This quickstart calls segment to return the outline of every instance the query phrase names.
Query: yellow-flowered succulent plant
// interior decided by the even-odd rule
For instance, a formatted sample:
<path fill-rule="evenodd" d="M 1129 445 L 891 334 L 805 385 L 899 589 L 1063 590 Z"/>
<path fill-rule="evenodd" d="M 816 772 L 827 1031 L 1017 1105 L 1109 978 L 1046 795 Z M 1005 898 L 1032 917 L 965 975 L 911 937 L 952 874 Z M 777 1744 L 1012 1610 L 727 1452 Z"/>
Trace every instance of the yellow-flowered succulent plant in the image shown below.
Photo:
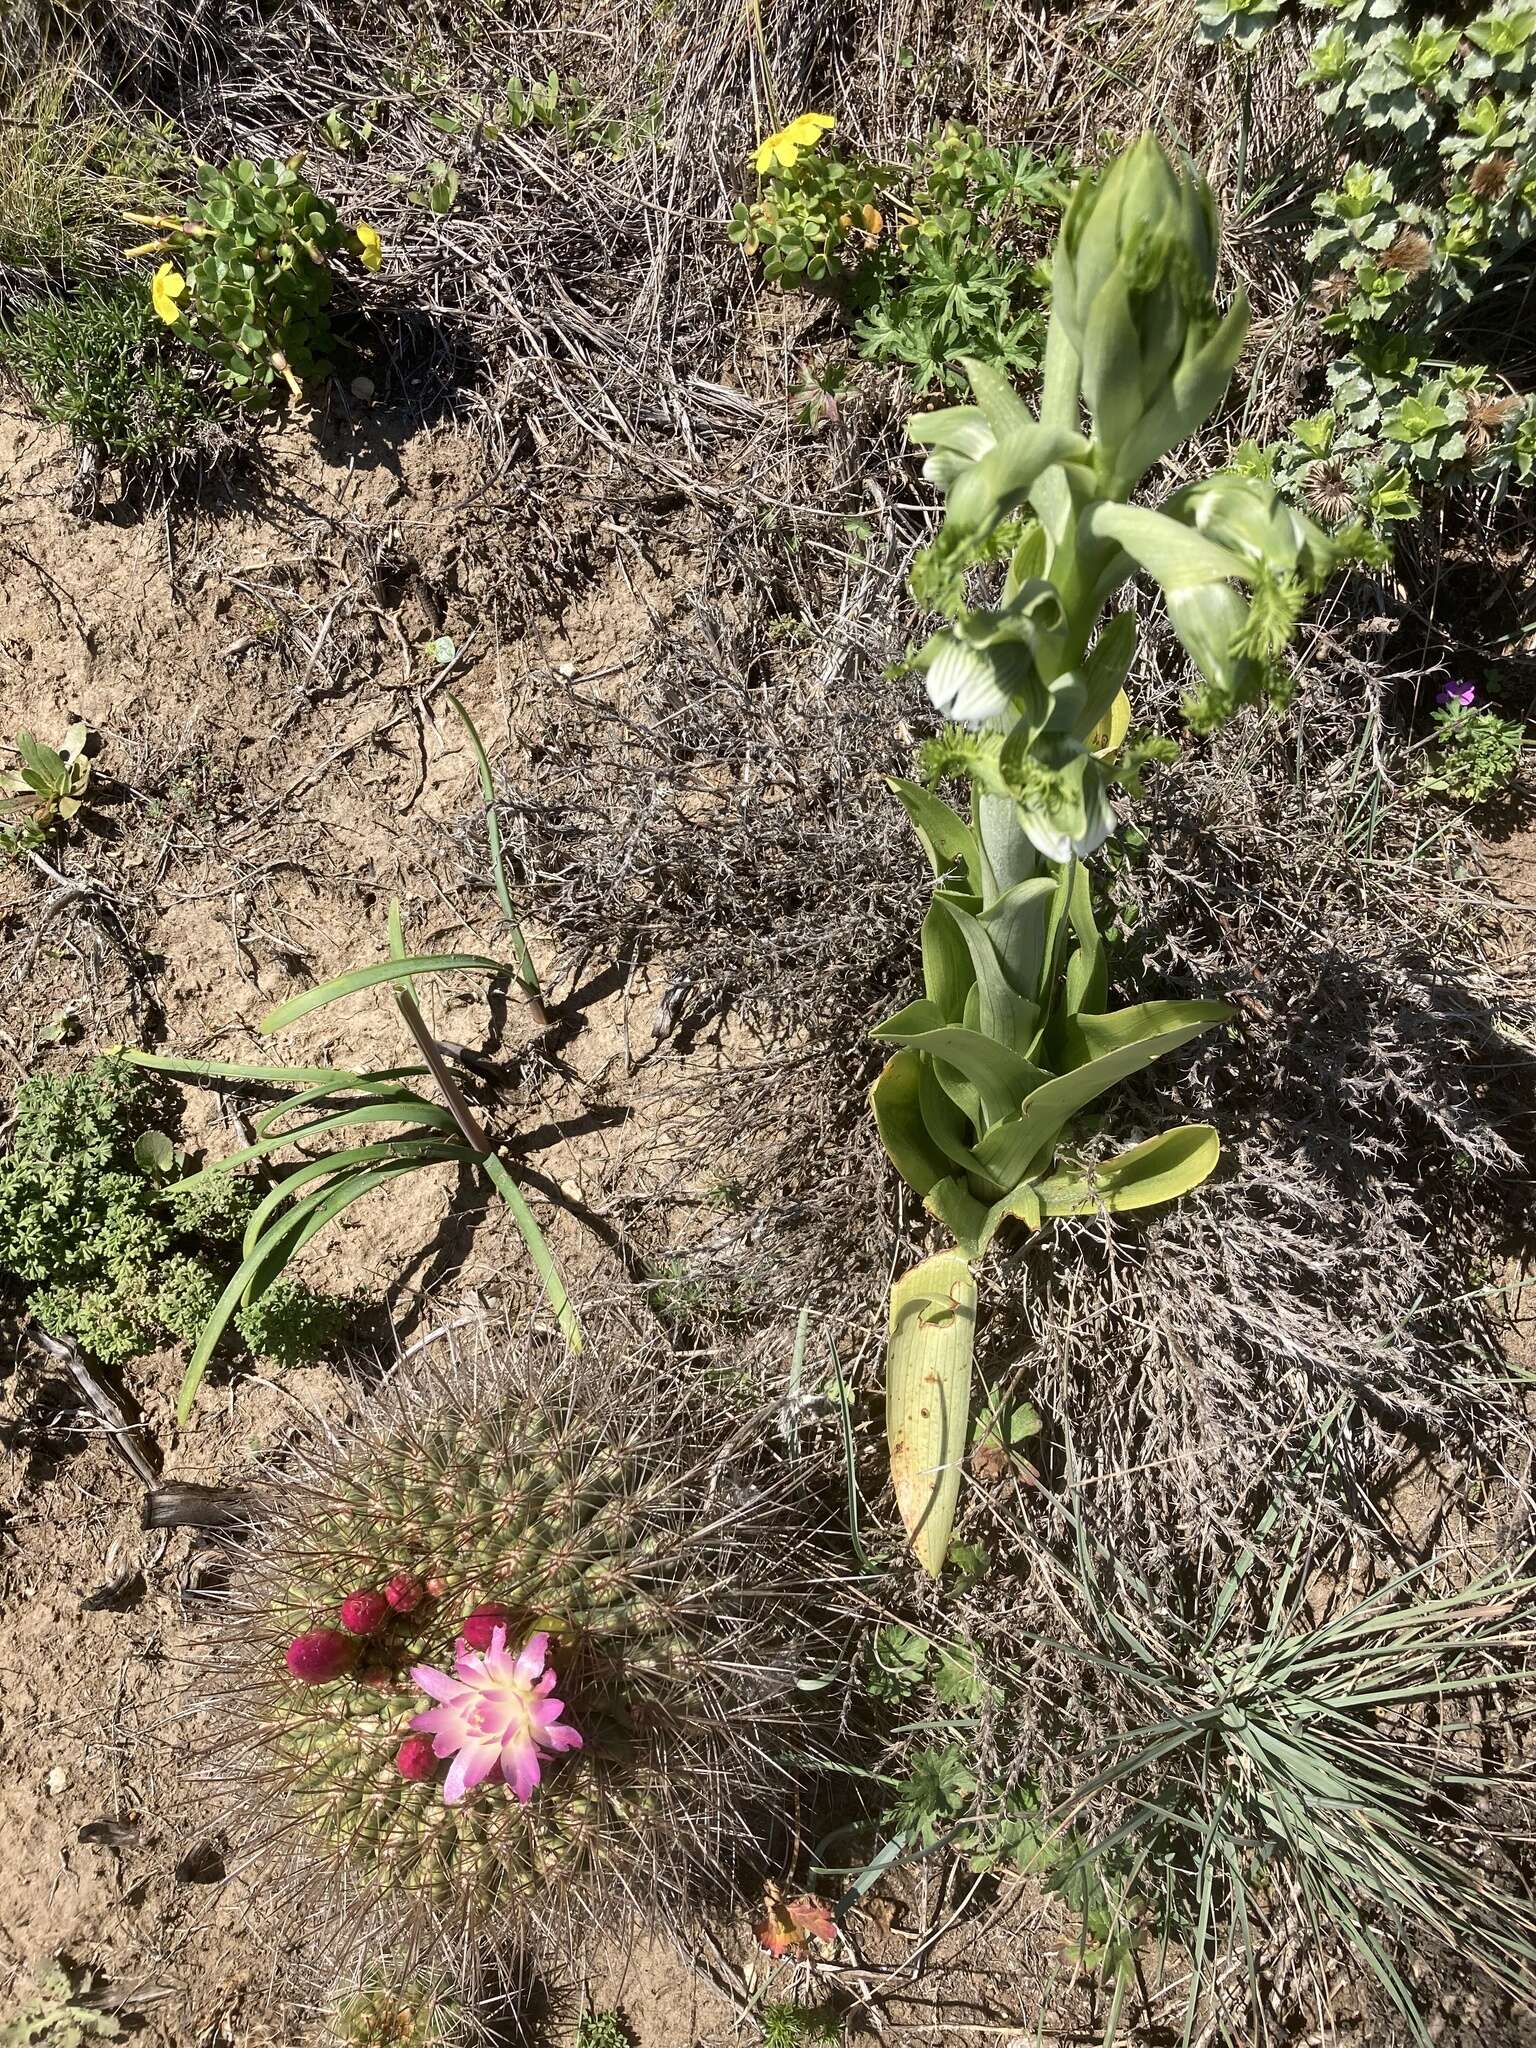
<path fill-rule="evenodd" d="M 330 308 L 335 259 L 348 255 L 371 273 L 382 265 L 382 240 L 377 230 L 364 221 L 349 230 L 301 174 L 299 157 L 286 162 L 237 159 L 224 169 L 203 165 L 198 174 L 198 195 L 183 216 L 131 214 L 125 218 L 157 233 L 128 254 L 164 257 L 150 285 L 156 316 L 216 361 L 224 385 L 245 403 L 268 403 L 282 385 L 299 397 L 306 382 L 328 375 L 332 366 Z"/>

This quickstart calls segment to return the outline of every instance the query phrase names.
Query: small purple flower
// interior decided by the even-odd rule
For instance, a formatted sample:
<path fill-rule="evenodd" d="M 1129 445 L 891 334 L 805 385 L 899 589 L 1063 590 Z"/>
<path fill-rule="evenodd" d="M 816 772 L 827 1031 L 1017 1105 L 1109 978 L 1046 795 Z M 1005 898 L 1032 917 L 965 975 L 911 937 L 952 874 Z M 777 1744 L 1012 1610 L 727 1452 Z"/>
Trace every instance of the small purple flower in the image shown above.
<path fill-rule="evenodd" d="M 1475 684 L 1469 681 L 1458 683 L 1448 683 L 1437 694 L 1436 703 L 1448 709 L 1470 709 L 1475 705 L 1477 692 Z"/>

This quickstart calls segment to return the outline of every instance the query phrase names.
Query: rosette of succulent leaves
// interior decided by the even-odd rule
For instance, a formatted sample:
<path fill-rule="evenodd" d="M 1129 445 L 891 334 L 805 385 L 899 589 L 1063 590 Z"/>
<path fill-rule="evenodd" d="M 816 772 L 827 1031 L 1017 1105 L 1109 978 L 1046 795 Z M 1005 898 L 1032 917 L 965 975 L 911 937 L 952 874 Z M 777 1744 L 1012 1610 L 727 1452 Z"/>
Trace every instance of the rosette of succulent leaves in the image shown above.
<path fill-rule="evenodd" d="M 1090 1167 L 1073 1154 L 1071 1120 L 1114 1085 L 1228 1016 L 1220 1002 L 1157 1001 L 1110 1009 L 1107 959 L 1083 865 L 1113 831 L 1110 793 L 1170 745 L 1132 739 L 1125 686 L 1138 650 L 1136 618 L 1115 599 L 1138 572 L 1154 581 L 1200 680 L 1184 706 L 1191 725 L 1207 732 L 1247 703 L 1283 700 L 1292 684 L 1282 660 L 1307 597 L 1327 578 L 1343 550 L 1266 481 L 1225 472 L 1179 488 L 1156 507 L 1128 502 L 1163 458 L 1187 442 L 1222 400 L 1247 331 L 1247 303 L 1215 304 L 1218 227 L 1210 190 L 1188 165 L 1178 170 L 1149 135 L 1075 191 L 1057 245 L 1039 417 L 995 369 L 967 364 L 976 403 L 921 415 L 908 426 L 946 500 L 941 532 L 913 566 L 913 594 L 946 617 L 914 659 L 948 728 L 921 751 L 925 779 L 969 782 L 966 812 L 914 782 L 894 785 L 926 848 L 938 885 L 922 929 L 923 994 L 877 1028 L 894 1053 L 873 1089 L 873 1110 L 891 1160 L 960 1247 L 935 1268 L 940 1322 L 974 1307 L 968 1269 L 1004 1221 L 1143 1206 L 1183 1194 L 1211 1173 L 1220 1148 L 1209 1126 L 1168 1130 Z M 936 1571 L 948 1532 L 941 1501 L 958 1466 L 968 1403 L 969 1343 L 958 1345 L 945 1401 L 933 1404 L 907 1369 L 907 1341 L 929 1343 L 935 1322 L 908 1274 L 894 1296 L 888 1423 L 904 1520 L 927 1531 L 918 1553 Z M 994 601 L 971 603 L 970 572 L 998 561 L 1007 565 Z"/>
<path fill-rule="evenodd" d="M 1263 467 L 1332 526 L 1365 513 L 1378 528 L 1418 512 L 1411 486 L 1465 480 L 1525 484 L 1536 475 L 1536 400 L 1466 352 L 1458 328 L 1483 352 L 1490 336 L 1522 319 L 1536 219 L 1536 11 L 1530 0 L 1505 0 L 1461 23 L 1426 14 L 1400 0 L 1310 0 L 1322 18 L 1303 78 L 1344 160 L 1336 182 L 1313 200 L 1318 225 L 1306 247 L 1324 330 L 1340 338 L 1344 353 L 1327 369 L 1328 405 L 1295 424 L 1293 440 L 1265 450 Z M 1279 16 L 1273 0 L 1199 0 L 1201 31 L 1251 50 Z"/>

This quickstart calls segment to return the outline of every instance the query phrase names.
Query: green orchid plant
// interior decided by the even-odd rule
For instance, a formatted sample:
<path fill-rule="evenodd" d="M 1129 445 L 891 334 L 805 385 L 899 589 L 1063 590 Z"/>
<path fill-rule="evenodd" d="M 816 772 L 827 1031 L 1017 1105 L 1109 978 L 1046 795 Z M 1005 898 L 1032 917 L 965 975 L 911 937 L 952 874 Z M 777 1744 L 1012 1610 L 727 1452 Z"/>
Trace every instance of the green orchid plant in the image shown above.
<path fill-rule="evenodd" d="M 1132 737 L 1125 685 L 1138 649 L 1135 616 L 1112 601 L 1138 571 L 1160 585 L 1171 623 L 1201 678 L 1184 711 L 1196 730 L 1209 731 L 1245 703 L 1285 700 L 1291 679 L 1280 663 L 1305 602 L 1333 570 L 1342 548 L 1263 480 L 1226 472 L 1177 489 L 1156 508 L 1128 502 L 1151 471 L 1198 430 L 1222 399 L 1244 341 L 1249 313 L 1241 295 L 1221 314 L 1213 296 L 1220 234 L 1209 188 L 1146 135 L 1072 196 L 1053 261 L 1053 304 L 1038 419 L 997 370 L 966 362 L 975 401 L 910 421 L 909 436 L 929 451 L 923 474 L 946 494 L 942 530 L 913 566 L 913 594 L 947 618 L 914 659 L 948 728 L 922 750 L 926 780 L 968 779 L 969 816 L 914 781 L 892 783 L 924 845 L 937 885 L 922 928 L 923 994 L 876 1029 L 895 1051 L 871 1092 L 877 1127 L 894 1164 L 956 1244 L 898 1280 L 892 1296 L 886 1413 L 898 1506 L 921 1563 L 937 1576 L 947 1551 L 965 1448 L 975 1301 L 974 1267 L 1003 1222 L 1144 1207 L 1186 1194 L 1214 1170 L 1220 1143 L 1211 1126 L 1181 1126 L 1095 1160 L 1074 1145 L 1073 1121 L 1110 1088 L 1229 1016 L 1219 1001 L 1155 1001 L 1110 1008 L 1108 964 L 1084 865 L 1113 832 L 1112 788 L 1138 793 L 1140 767 L 1175 750 Z M 1008 565 L 995 603 L 969 603 L 970 572 L 998 561 Z"/>

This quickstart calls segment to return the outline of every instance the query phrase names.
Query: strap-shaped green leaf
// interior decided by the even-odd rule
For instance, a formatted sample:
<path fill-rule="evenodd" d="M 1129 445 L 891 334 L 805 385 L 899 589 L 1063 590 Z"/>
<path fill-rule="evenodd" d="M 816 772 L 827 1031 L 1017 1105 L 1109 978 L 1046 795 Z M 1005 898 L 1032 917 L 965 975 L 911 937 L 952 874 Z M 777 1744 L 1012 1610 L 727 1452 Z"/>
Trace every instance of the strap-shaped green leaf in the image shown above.
<path fill-rule="evenodd" d="M 567 1345 L 572 1352 L 581 1352 L 584 1342 L 583 1330 L 553 1256 L 524 1195 L 502 1160 L 492 1152 L 479 1160 L 506 1203 L 521 1234 Z"/>
<path fill-rule="evenodd" d="M 976 1030 L 949 1025 L 908 1035 L 894 1033 L 884 1026 L 875 1035 L 889 1042 L 901 1043 L 953 1068 L 978 1091 L 988 1120 L 1012 1117 L 1020 1102 L 1048 1078 L 1041 1071 L 997 1041 Z M 1012 1185 L 1017 1175 L 1010 1180 L 998 1175 L 1001 1185 Z"/>
<path fill-rule="evenodd" d="M 920 1059 L 918 1090 L 919 1108 L 926 1134 L 950 1163 L 969 1175 L 975 1173 L 987 1185 L 984 1169 L 974 1150 L 975 1127 L 940 1082 L 932 1062 Z"/>
<path fill-rule="evenodd" d="M 1176 1044 L 1206 1028 L 1229 1020 L 1233 1011 L 1223 1002 L 1206 1000 L 1158 999 L 1099 1014 L 1087 1012 L 1072 1016 L 1062 1027 L 1062 1045 L 1073 1067 L 1155 1040 L 1166 1041 L 1171 1033 L 1179 1034 L 1171 1041 Z"/>
<path fill-rule="evenodd" d="M 294 1126 L 291 1130 L 266 1137 L 179 1180 L 170 1191 L 180 1191 L 307 1139 L 373 1124 L 416 1124 L 430 1130 L 457 1131 L 455 1120 L 447 1109 L 414 1098 L 403 1102 L 395 1099 L 367 1103 Z"/>
<path fill-rule="evenodd" d="M 506 964 L 483 956 L 466 953 L 416 956 L 376 961 L 294 996 L 270 1011 L 257 1027 L 265 1034 L 274 1034 L 311 1012 L 360 990 L 390 981 L 409 981 L 414 974 L 449 972 L 472 972 L 497 976 L 509 971 Z"/>
<path fill-rule="evenodd" d="M 936 896 L 930 903 L 923 919 L 920 942 L 925 996 L 943 1022 L 952 1023 L 963 1020 L 967 999 L 977 980 L 969 946 L 948 904 Z"/>
<path fill-rule="evenodd" d="M 182 1382 L 177 1405 L 177 1423 L 185 1428 L 200 1383 L 221 1336 L 251 1289 L 261 1287 L 295 1256 L 302 1244 L 346 1205 L 401 1173 L 414 1170 L 419 1161 L 398 1160 L 332 1180 L 281 1216 L 244 1258 L 223 1291 L 197 1341 Z"/>
<path fill-rule="evenodd" d="M 1089 518 L 1090 529 L 1097 537 L 1111 539 L 1169 593 L 1190 589 L 1209 583 L 1253 579 L 1253 565 L 1240 555 L 1199 534 L 1176 519 L 1146 507 L 1106 503 L 1096 506 Z"/>
<path fill-rule="evenodd" d="M 1068 899 L 1068 918 L 1078 946 L 1066 965 L 1066 1016 L 1075 1018 L 1081 1010 L 1101 1012 L 1108 995 L 1108 964 L 1106 951 L 1093 914 L 1091 885 L 1086 865 L 1076 863 Z"/>
<path fill-rule="evenodd" d="M 262 1238 L 272 1218 L 307 1185 L 352 1169 L 390 1162 L 405 1166 L 456 1162 L 473 1163 L 473 1157 L 465 1143 L 446 1143 L 434 1137 L 404 1135 L 332 1152 L 294 1167 L 266 1194 L 247 1220 L 242 1243 L 242 1257 L 248 1256 Z"/>
<path fill-rule="evenodd" d="M 1038 1019 L 1038 1007 L 1012 988 L 988 928 L 951 899 L 936 898 L 932 909 L 951 921 L 967 950 L 978 999 L 978 1026 L 982 1034 L 1020 1055 L 1024 1054 L 1033 1037 Z"/>
<path fill-rule="evenodd" d="M 958 1498 L 968 1430 L 977 1289 L 967 1260 L 957 1252 L 944 1252 L 929 1258 L 897 1281 L 890 1294 L 887 1366 L 887 1425 L 893 1483 L 898 1510 L 920 1565 L 934 1578 L 940 1576 L 947 1552 Z"/>
<path fill-rule="evenodd" d="M 870 1090 L 870 1101 L 881 1141 L 902 1178 L 922 1197 L 949 1174 L 949 1163 L 929 1133 L 920 1106 L 920 1078 L 923 1064 L 918 1053 L 905 1049 L 895 1054 L 886 1064 Z"/>
<path fill-rule="evenodd" d="M 982 865 L 981 896 L 986 907 L 1018 883 L 1041 875 L 1042 862 L 1023 831 L 1015 799 L 982 793 L 977 798 L 977 839 Z"/>
<path fill-rule="evenodd" d="M 1207 1125 L 1188 1125 L 1165 1131 L 1095 1165 L 1090 1175 L 1054 1175 L 1035 1184 L 1035 1191 L 1045 1215 L 1088 1214 L 1100 1210 L 1127 1211 L 1177 1199 L 1205 1181 L 1219 1162 L 1220 1142 L 1216 1129 Z"/>
<path fill-rule="evenodd" d="M 1050 912 L 1057 888 L 1053 877 L 1042 876 L 1018 883 L 1003 893 L 981 913 L 981 922 L 988 932 L 1013 989 L 1032 1001 L 1038 1029 L 1042 972 Z"/>
<path fill-rule="evenodd" d="M 986 1132 L 975 1147 L 988 1173 L 1004 1186 L 1015 1187 L 1043 1172 L 1068 1120 L 1118 1082 L 1150 1065 L 1229 1013 L 1223 1004 L 1186 1002 L 1135 1006 L 1137 1011 L 1160 1013 L 1160 1028 L 1142 1031 L 1061 1076 L 1047 1080 L 1024 1099 L 1018 1115 Z"/>
<path fill-rule="evenodd" d="M 941 881 L 956 864 L 964 867 L 967 886 L 972 894 L 981 894 L 980 862 L 974 833 L 960 816 L 933 793 L 900 777 L 889 777 L 888 785 L 902 804 L 920 840 L 935 879 Z"/>

